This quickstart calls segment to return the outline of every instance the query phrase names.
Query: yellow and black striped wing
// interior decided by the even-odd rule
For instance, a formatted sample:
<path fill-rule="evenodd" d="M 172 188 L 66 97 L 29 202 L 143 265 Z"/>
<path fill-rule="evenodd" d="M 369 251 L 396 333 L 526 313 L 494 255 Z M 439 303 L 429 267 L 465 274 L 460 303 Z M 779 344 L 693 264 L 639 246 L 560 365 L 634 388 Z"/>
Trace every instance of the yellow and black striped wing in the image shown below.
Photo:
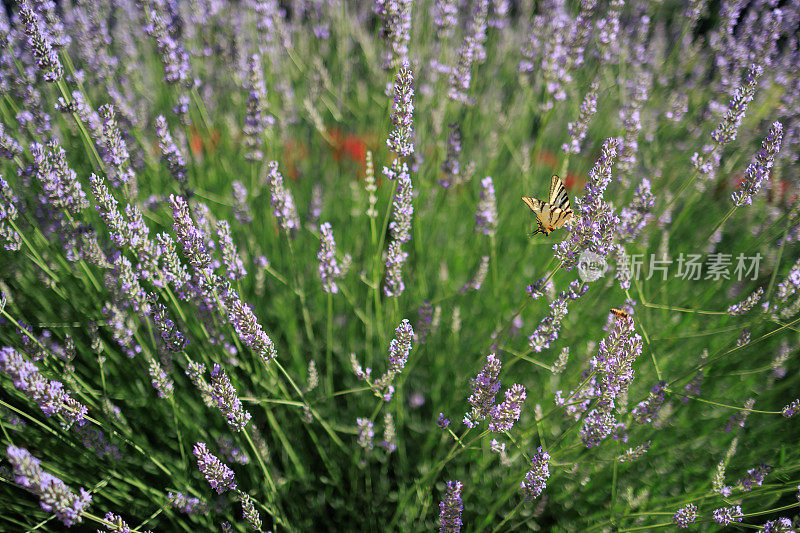
<path fill-rule="evenodd" d="M 546 203 L 542 201 L 532 197 L 522 197 L 523 202 L 525 202 L 528 207 L 538 216 L 542 212 L 544 207 Z"/>
<path fill-rule="evenodd" d="M 553 175 L 551 179 L 551 184 L 549 198 L 549 203 L 552 207 L 571 212 L 569 200 L 566 189 L 561 179 L 557 175 Z"/>
<path fill-rule="evenodd" d="M 551 207 L 548 203 L 549 210 L 546 211 L 549 219 L 546 224 L 548 227 L 556 229 L 560 228 L 572 218 L 574 212 L 568 207 L 567 209 L 563 209 L 556 207 Z"/>

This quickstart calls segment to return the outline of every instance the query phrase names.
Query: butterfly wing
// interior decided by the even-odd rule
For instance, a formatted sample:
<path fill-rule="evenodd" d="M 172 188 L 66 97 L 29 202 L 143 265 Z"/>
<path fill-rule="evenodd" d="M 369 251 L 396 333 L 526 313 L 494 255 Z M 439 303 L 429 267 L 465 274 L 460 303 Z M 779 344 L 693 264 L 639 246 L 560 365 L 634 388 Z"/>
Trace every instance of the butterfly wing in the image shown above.
<path fill-rule="evenodd" d="M 562 180 L 557 175 L 553 175 L 551 179 L 551 183 L 549 199 L 549 203 L 552 207 L 566 210 L 570 210 L 570 205 L 568 196 Z"/>
<path fill-rule="evenodd" d="M 522 197 L 523 202 L 525 202 L 528 207 L 538 216 L 542 212 L 545 202 L 532 197 Z"/>
<path fill-rule="evenodd" d="M 573 211 L 568 207 L 565 209 L 555 207 L 550 210 L 550 227 L 555 228 L 553 229 L 561 228 L 563 225 L 571 220 L 573 216 Z"/>

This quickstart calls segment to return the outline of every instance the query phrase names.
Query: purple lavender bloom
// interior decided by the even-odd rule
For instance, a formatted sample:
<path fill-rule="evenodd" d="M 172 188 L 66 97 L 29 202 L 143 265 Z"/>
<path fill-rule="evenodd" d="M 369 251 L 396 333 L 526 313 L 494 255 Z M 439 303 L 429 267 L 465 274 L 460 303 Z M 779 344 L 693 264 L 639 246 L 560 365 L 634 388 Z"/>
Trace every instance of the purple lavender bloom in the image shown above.
<path fill-rule="evenodd" d="M 438 184 L 445 188 L 449 188 L 460 183 L 461 175 L 461 170 L 459 158 L 462 149 L 461 140 L 461 134 L 459 126 L 456 122 L 449 125 L 451 133 L 447 141 L 447 154 L 445 160 L 440 167 L 444 174 L 443 178 L 439 179 Z"/>
<path fill-rule="evenodd" d="M 450 87 L 448 91 L 448 97 L 456 102 L 460 102 L 466 105 L 473 105 L 474 99 L 468 95 L 471 84 L 472 74 L 472 65 L 475 57 L 475 53 L 477 45 L 472 35 L 467 35 L 458 51 L 458 58 L 456 66 L 451 70 Z"/>
<path fill-rule="evenodd" d="M 787 418 L 791 418 L 800 411 L 800 399 L 796 399 L 787 405 L 782 408 L 782 415 Z"/>
<path fill-rule="evenodd" d="M 662 380 L 657 383 L 651 390 L 647 399 L 641 402 L 631 411 L 634 421 L 640 424 L 653 423 L 657 417 L 665 400 L 665 394 L 666 382 Z"/>
<path fill-rule="evenodd" d="M 716 522 L 724 526 L 729 524 L 734 521 L 742 522 L 742 512 L 741 507 L 737 505 L 732 507 L 715 509 L 713 512 L 713 517 Z"/>
<path fill-rule="evenodd" d="M 374 424 L 367 418 L 357 418 L 358 434 L 358 445 L 368 451 L 373 449 L 374 445 L 373 438 L 374 440 Z"/>
<path fill-rule="evenodd" d="M 299 229 L 300 224 L 295 205 L 294 200 L 289 190 L 285 188 L 283 177 L 278 170 L 278 164 L 275 160 L 268 163 L 269 170 L 268 181 L 271 194 L 271 204 L 274 210 L 273 212 L 280 228 L 291 238 L 295 231 Z"/>
<path fill-rule="evenodd" d="M 567 49 L 569 64 L 573 67 L 578 67 L 584 63 L 584 58 L 585 50 L 591 36 L 592 28 L 592 18 L 597 5 L 597 0 L 582 0 L 580 10 L 571 31 L 568 49 Z"/>
<path fill-rule="evenodd" d="M 7 447 L 7 454 L 14 471 L 16 483 L 40 498 L 41 509 L 49 513 L 53 513 L 65 526 L 70 527 L 74 524 L 82 522 L 84 512 L 92 502 L 92 495 L 81 487 L 79 494 L 74 493 L 62 480 L 46 472 L 41 468 L 39 459 L 33 456 L 24 448 L 20 448 L 12 445 Z"/>
<path fill-rule="evenodd" d="M 472 279 L 461 288 L 459 292 L 463 294 L 470 290 L 477 291 L 482 287 L 488 273 L 489 261 L 489 256 L 482 256 L 477 269 Z"/>
<path fill-rule="evenodd" d="M 121 516 L 110 512 L 107 512 L 104 517 L 107 522 L 113 524 L 109 526 L 106 523 L 105 527 L 109 528 L 98 533 L 131 533 L 130 526 L 123 520 Z"/>
<path fill-rule="evenodd" d="M 527 285 L 525 290 L 528 295 L 535 300 L 537 300 L 544 296 L 544 291 L 554 291 L 554 285 L 552 281 L 548 281 L 546 277 L 544 277 L 529 285 Z"/>
<path fill-rule="evenodd" d="M 22 238 L 10 223 L 14 222 L 19 214 L 17 207 L 17 203 L 20 199 L 15 196 L 13 191 L 7 181 L 0 174 L 0 241 L 5 249 L 11 252 L 18 250 L 22 247 Z"/>
<path fill-rule="evenodd" d="M 79 181 L 76 174 L 68 165 L 65 152 L 56 141 L 51 141 L 46 147 L 38 143 L 31 143 L 30 148 L 34 161 L 33 170 L 51 204 L 56 208 L 63 209 L 74 216 L 79 216 L 82 210 L 88 207 L 89 203 Z"/>
<path fill-rule="evenodd" d="M 153 306 L 153 313 L 152 317 L 155 328 L 159 333 L 164 346 L 168 351 L 175 352 L 180 352 L 186 347 L 188 341 L 169 315 L 167 309 L 163 304 L 158 303 Z"/>
<path fill-rule="evenodd" d="M 744 83 L 737 88 L 731 99 L 725 116 L 723 120 L 711 135 L 712 139 L 719 145 L 724 145 L 736 139 L 737 131 L 744 117 L 749 102 L 753 100 L 758 81 L 763 72 L 763 68 L 758 65 L 752 65 L 747 73 Z"/>
<path fill-rule="evenodd" d="M 464 485 L 459 481 L 447 481 L 446 484 L 447 489 L 445 497 L 440 503 L 440 525 L 439 529 L 440 533 L 459 533 L 463 524 L 461 516 L 463 509 L 462 490 Z"/>
<path fill-rule="evenodd" d="M 241 340 L 266 362 L 277 356 L 277 352 L 272 341 L 262 328 L 253 312 L 248 305 L 245 304 L 237 297 L 230 300 L 228 304 L 228 318 Z"/>
<path fill-rule="evenodd" d="M 463 418 L 464 424 L 471 428 L 476 427 L 479 422 L 487 417 L 491 416 L 495 400 L 495 396 L 499 390 L 501 385 L 499 376 L 502 364 L 495 354 L 493 353 L 488 355 L 484 366 L 475 378 L 470 379 L 470 384 L 472 392 L 468 400 L 473 409 Z"/>
<path fill-rule="evenodd" d="M 198 468 L 212 487 L 219 495 L 229 490 L 236 490 L 237 487 L 233 471 L 207 450 L 206 444 L 202 442 L 196 442 L 193 448 L 193 453 L 197 459 Z"/>
<path fill-rule="evenodd" d="M 413 211 L 413 185 L 409 175 L 407 165 L 403 162 L 399 167 L 399 172 L 396 176 L 396 189 L 392 204 L 393 208 L 392 213 L 392 220 L 388 227 L 391 235 L 394 240 L 402 244 L 408 242 L 411 237 L 411 231 Z"/>
<path fill-rule="evenodd" d="M 433 307 L 430 301 L 426 299 L 418 310 L 418 324 L 416 330 L 416 339 L 419 344 L 425 344 L 426 340 L 432 329 Z"/>
<path fill-rule="evenodd" d="M 402 276 L 402 268 L 408 257 L 408 253 L 402 250 L 402 244 L 398 241 L 394 240 L 390 242 L 387 254 L 387 258 L 385 268 L 385 275 L 383 291 L 387 297 L 396 297 L 401 295 L 405 291 L 405 286 Z"/>
<path fill-rule="evenodd" d="M 163 80 L 169 84 L 187 84 L 190 72 L 189 55 L 175 36 L 177 29 L 177 13 L 167 13 L 168 3 L 160 0 L 147 0 L 146 4 L 149 17 L 148 23 L 144 28 L 148 35 L 155 39 L 165 72 Z"/>
<path fill-rule="evenodd" d="M 451 422 L 450 421 L 444 414 L 440 412 L 438 417 L 437 420 L 437 426 L 441 429 L 445 429 L 449 426 Z"/>
<path fill-rule="evenodd" d="M 46 26 L 41 16 L 32 9 L 26 0 L 21 0 L 20 5 L 20 18 L 25 26 L 25 32 L 28 46 L 37 63 L 37 68 L 42 72 L 44 81 L 52 83 L 61 79 L 63 75 L 63 69 L 52 40 L 50 31 Z"/>
<path fill-rule="evenodd" d="M 453 30 L 458 23 L 458 4 L 457 0 L 437 0 L 434 5 L 432 10 L 434 23 L 437 28 L 437 33 L 440 39 L 443 39 L 452 36 Z"/>
<path fill-rule="evenodd" d="M 407 319 L 403 319 L 396 329 L 394 339 L 390 342 L 388 358 L 389 360 L 389 371 L 394 374 L 401 373 L 408 359 L 414 334 L 411 324 Z"/>
<path fill-rule="evenodd" d="M 249 77 L 247 88 L 249 92 L 248 97 L 247 108 L 243 131 L 245 135 L 245 142 L 248 152 L 244 155 L 249 161 L 263 161 L 263 152 L 261 148 L 263 142 L 262 136 L 267 126 L 271 125 L 274 121 L 273 117 L 266 111 L 267 91 L 263 75 L 260 56 L 256 54 L 249 57 Z"/>
<path fill-rule="evenodd" d="M 697 516 L 697 506 L 692 503 L 688 503 L 677 511 L 673 516 L 673 522 L 680 528 L 688 528 L 690 524 L 695 523 Z"/>
<path fill-rule="evenodd" d="M 244 409 L 236 391 L 226 373 L 219 364 L 215 364 L 211 374 L 211 382 L 212 394 L 217 406 L 226 417 L 229 425 L 235 431 L 243 431 L 251 418 L 251 415 Z"/>
<path fill-rule="evenodd" d="M 148 368 L 151 378 L 151 382 L 159 397 L 168 399 L 173 396 L 174 388 L 174 382 L 163 369 L 156 359 L 153 358 L 148 361 L 149 368 Z"/>
<path fill-rule="evenodd" d="M 624 0 L 612 0 L 609 4 L 608 10 L 605 16 L 597 21 L 596 29 L 597 33 L 598 47 L 601 51 L 601 57 L 604 62 L 615 62 L 619 54 L 619 41 L 618 36 L 620 28 L 620 17 L 622 9 L 624 6 Z"/>
<path fill-rule="evenodd" d="M 637 77 L 629 101 L 619 113 L 625 130 L 623 137 L 620 140 L 618 166 L 619 171 L 624 174 L 630 173 L 637 161 L 638 143 L 638 138 L 642 128 L 640 116 L 641 109 L 648 96 L 650 77 L 648 73 L 641 72 Z"/>
<path fill-rule="evenodd" d="M 0 157 L 11 159 L 22 153 L 22 147 L 16 140 L 6 133 L 4 124 L 0 123 Z"/>
<path fill-rule="evenodd" d="M 150 299 L 149 295 L 140 284 L 139 278 L 133 269 L 133 265 L 127 257 L 118 252 L 112 260 L 113 270 L 111 279 L 117 283 L 127 305 L 129 305 L 139 314 L 146 315 L 150 313 Z"/>
<path fill-rule="evenodd" d="M 391 413 L 387 412 L 384 417 L 384 436 L 381 445 L 386 451 L 389 454 L 395 451 L 397 447 L 396 428 Z"/>
<path fill-rule="evenodd" d="M 392 69 L 399 65 L 404 65 L 408 63 L 408 43 L 410 39 L 412 0 L 376 0 L 375 11 L 382 21 L 381 36 L 390 48 L 385 51 L 384 68 Z"/>
<path fill-rule="evenodd" d="M 645 455 L 649 449 L 652 442 L 648 440 L 634 448 L 630 448 L 618 456 L 616 459 L 617 462 L 622 463 L 635 461 Z"/>
<path fill-rule="evenodd" d="M 496 234 L 498 222 L 497 205 L 494 186 L 492 178 L 488 176 L 481 180 L 481 188 L 480 199 L 475 216 L 476 224 L 475 231 L 491 237 Z"/>
<path fill-rule="evenodd" d="M 228 279 L 234 282 L 242 279 L 246 276 L 247 272 L 244 266 L 244 263 L 238 253 L 232 237 L 230 225 L 227 220 L 219 220 L 217 223 L 217 233 L 219 241 L 219 246 L 222 253 L 223 265 L 225 266 Z"/>
<path fill-rule="evenodd" d="M 751 491 L 755 487 L 762 487 L 765 476 L 771 471 L 772 468 L 762 462 L 758 467 L 746 470 L 748 475 L 738 480 L 735 485 L 741 487 L 742 491 L 747 492 Z"/>
<path fill-rule="evenodd" d="M 184 185 L 187 181 L 187 175 L 186 164 L 182 153 L 175 143 L 169 131 L 165 117 L 159 114 L 156 120 L 156 132 L 158 139 L 158 145 L 162 155 L 162 159 L 166 162 L 171 175 L 179 183 Z"/>
<path fill-rule="evenodd" d="M 205 271 L 210 268 L 211 262 L 211 257 L 208 251 L 206 240 L 202 230 L 197 227 L 190 213 L 188 204 L 182 196 L 170 195 L 170 202 L 172 207 L 174 222 L 173 227 L 176 233 L 178 240 L 181 244 L 185 255 L 190 264 L 199 271 Z"/>
<path fill-rule="evenodd" d="M 527 396 L 524 386 L 519 384 L 515 384 L 505 392 L 505 401 L 493 407 L 490 414 L 489 430 L 495 432 L 503 432 L 511 430 L 514 425 L 519 419 L 521 413 L 522 405 Z"/>
<path fill-rule="evenodd" d="M 320 246 L 317 257 L 320 262 L 318 269 L 321 280 L 322 280 L 323 290 L 326 293 L 334 294 L 338 293 L 338 286 L 336 282 L 342 275 L 335 254 L 336 247 L 331 225 L 329 222 L 324 222 L 319 228 L 321 233 Z"/>
<path fill-rule="evenodd" d="M 590 172 L 584 196 L 576 199 L 575 212 L 568 237 L 554 247 L 556 259 L 563 262 L 563 267 L 567 270 L 571 270 L 577 265 L 580 253 L 584 251 L 591 251 L 604 258 L 614 249 L 613 238 L 619 219 L 613 212 L 613 206 L 604 200 L 604 192 L 611 180 L 611 169 L 616 153 L 618 143 L 617 139 L 607 139 L 603 145 L 601 156 Z"/>
<path fill-rule="evenodd" d="M 85 417 L 88 412 L 87 408 L 72 398 L 59 381 L 50 381 L 40 373 L 38 367 L 24 355 L 10 347 L 1 347 L 0 352 L 0 371 L 10 377 L 15 387 L 36 403 L 47 417 L 58 415 L 62 416 L 67 426 L 75 425 L 81 426 L 87 423 Z"/>
<path fill-rule="evenodd" d="M 749 343 L 751 338 L 751 334 L 749 330 L 745 328 L 742 332 L 737 340 L 737 347 L 741 347 Z"/>
<path fill-rule="evenodd" d="M 96 209 L 108 228 L 111 240 L 117 247 L 123 247 L 130 239 L 129 232 L 127 224 L 119 210 L 117 209 L 118 201 L 113 197 L 105 183 L 105 179 L 92 173 L 89 179 L 92 192 L 95 199 Z"/>
<path fill-rule="evenodd" d="M 394 96 L 391 117 L 393 128 L 387 140 L 387 147 L 399 157 L 406 157 L 414 154 L 414 148 L 412 140 L 413 126 L 413 113 L 414 109 L 413 98 L 414 94 L 413 83 L 414 79 L 411 70 L 406 66 L 401 67 L 397 75 L 394 86 Z"/>
<path fill-rule="evenodd" d="M 524 500 L 529 501 L 535 500 L 542 492 L 546 487 L 546 483 L 550 475 L 549 466 L 550 458 L 550 454 L 543 450 L 542 447 L 538 447 L 537 452 L 531 459 L 531 464 L 532 468 L 526 473 L 524 478 L 520 485 Z"/>
<path fill-rule="evenodd" d="M 239 497 L 242 508 L 243 517 L 254 530 L 261 531 L 262 522 L 260 516 L 260 515 L 255 507 L 253 500 L 249 495 L 243 492 L 239 492 Z"/>
<path fill-rule="evenodd" d="M 751 205 L 753 196 L 759 191 L 764 181 L 768 179 L 776 154 L 779 152 L 783 136 L 783 125 L 779 122 L 774 122 L 771 127 L 767 136 L 763 142 L 761 148 L 747 168 L 739 189 L 731 194 L 731 200 L 736 206 Z"/>
<path fill-rule="evenodd" d="M 100 107 L 98 111 L 103 120 L 102 127 L 104 150 L 104 159 L 108 165 L 112 167 L 109 178 L 114 187 L 124 187 L 127 195 L 132 198 L 136 196 L 136 179 L 135 174 L 129 164 L 130 156 L 117 121 L 114 107 L 107 104 Z"/>
<path fill-rule="evenodd" d="M 737 316 L 747 314 L 761 299 L 764 292 L 763 287 L 760 287 L 741 302 L 732 305 L 727 309 L 727 313 L 732 316 Z"/>
<path fill-rule="evenodd" d="M 199 498 L 186 496 L 186 495 L 180 492 L 174 493 L 169 491 L 168 496 L 168 500 L 172 503 L 172 507 L 185 514 L 203 514 L 208 512 L 208 505 L 200 500 Z"/>
<path fill-rule="evenodd" d="M 578 280 L 574 280 L 566 290 L 562 291 L 554 301 L 549 305 L 550 311 L 548 315 L 542 320 L 534 331 L 529 337 L 529 345 L 532 350 L 538 353 L 547 348 L 558 338 L 561 329 L 562 323 L 568 312 L 568 303 L 579 298 L 585 294 L 588 289 L 588 285 L 582 283 Z"/>
<path fill-rule="evenodd" d="M 610 434 L 616 422 L 613 413 L 615 401 L 618 397 L 625 395 L 634 375 L 633 364 L 642 351 L 642 337 L 635 333 L 633 318 L 622 318 L 616 320 L 609 335 L 601 340 L 598 347 L 597 355 L 590 360 L 590 367 L 597 375 L 596 387 L 592 395 L 598 399 L 597 406 L 586 415 L 580 433 L 585 446 L 589 448 L 596 446 Z"/>
<path fill-rule="evenodd" d="M 626 242 L 634 242 L 652 219 L 652 215 L 651 211 L 655 204 L 655 198 L 651 191 L 650 179 L 642 178 L 642 180 L 634 192 L 632 200 L 630 204 L 622 208 L 619 215 L 619 223 L 617 227 L 617 233 L 621 241 Z"/>
<path fill-rule="evenodd" d="M 769 521 L 763 525 L 763 533 L 792 533 L 796 531 L 791 520 L 785 517 L 781 517 L 775 520 Z"/>
<path fill-rule="evenodd" d="M 249 224 L 253 219 L 251 209 L 247 202 L 248 192 L 245 186 L 240 181 L 236 180 L 232 182 L 233 200 L 234 205 L 233 208 L 234 215 L 237 221 L 242 224 Z"/>
<path fill-rule="evenodd" d="M 585 96 L 581 104 L 577 121 L 569 123 L 567 127 L 570 138 L 568 142 L 562 145 L 562 150 L 568 154 L 579 154 L 582 142 L 585 138 L 589 123 L 597 111 L 597 98 L 598 84 L 595 82 L 591 84 L 589 92 Z"/>

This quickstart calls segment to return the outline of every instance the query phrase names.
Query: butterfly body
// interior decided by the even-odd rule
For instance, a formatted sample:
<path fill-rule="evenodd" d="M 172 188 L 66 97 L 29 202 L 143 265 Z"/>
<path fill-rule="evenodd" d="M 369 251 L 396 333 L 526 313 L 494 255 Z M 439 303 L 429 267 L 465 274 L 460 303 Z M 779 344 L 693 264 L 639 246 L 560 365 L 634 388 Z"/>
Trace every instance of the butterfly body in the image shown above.
<path fill-rule="evenodd" d="M 566 223 L 570 221 L 574 215 L 563 182 L 557 175 L 553 175 L 551 179 L 551 185 L 548 203 L 532 197 L 522 197 L 523 202 L 536 214 L 538 227 L 534 234 L 542 233 L 546 236 L 556 229 L 560 228 Z"/>

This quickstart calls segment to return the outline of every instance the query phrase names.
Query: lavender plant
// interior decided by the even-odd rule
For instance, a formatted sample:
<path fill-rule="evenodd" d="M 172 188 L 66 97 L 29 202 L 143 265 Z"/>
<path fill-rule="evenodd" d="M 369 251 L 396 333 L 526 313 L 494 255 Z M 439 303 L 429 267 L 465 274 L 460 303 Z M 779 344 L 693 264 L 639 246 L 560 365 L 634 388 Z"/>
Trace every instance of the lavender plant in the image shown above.
<path fill-rule="evenodd" d="M 748 529 L 789 532 L 798 528 L 800 285 L 800 10 L 796 2 L 644 2 L 452 0 L 177 2 L 167 0 L 74 2 L 23 0 L 0 12 L 0 435 L 0 531 L 314 531 L 646 531 Z M 546 197 L 551 174 L 562 177 L 574 217 L 548 236 L 530 234 L 537 224 L 520 196 Z"/>

